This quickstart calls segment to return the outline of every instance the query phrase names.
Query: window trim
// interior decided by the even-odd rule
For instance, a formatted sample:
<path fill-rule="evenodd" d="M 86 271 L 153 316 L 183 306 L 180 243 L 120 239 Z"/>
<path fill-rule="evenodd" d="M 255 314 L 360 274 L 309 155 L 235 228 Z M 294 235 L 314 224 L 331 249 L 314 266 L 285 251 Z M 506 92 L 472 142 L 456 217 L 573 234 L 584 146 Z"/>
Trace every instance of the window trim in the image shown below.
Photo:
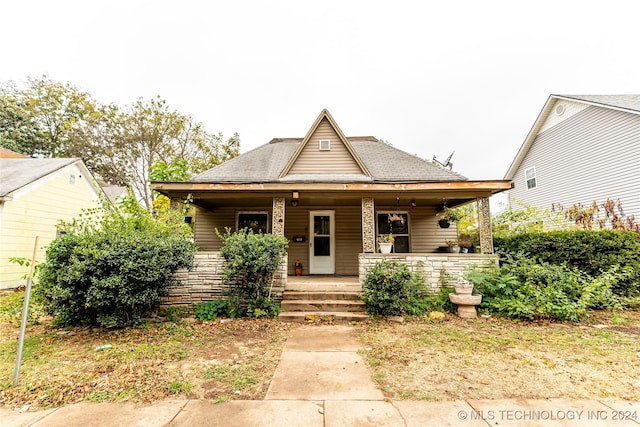
<path fill-rule="evenodd" d="M 406 215 L 407 227 L 407 233 L 398 234 L 394 234 L 394 236 L 398 236 L 407 237 L 408 252 L 405 253 L 411 253 L 411 234 L 410 215 L 409 211 L 387 210 L 380 210 L 375 212 L 375 220 L 376 242 L 377 245 L 377 240 L 380 235 L 379 226 L 378 215 L 401 214 Z M 393 248 L 393 253 L 396 253 L 395 244 Z"/>
<path fill-rule="evenodd" d="M 535 166 L 528 168 L 525 169 L 524 173 L 526 189 L 528 190 L 532 190 L 538 187 L 537 182 L 537 174 Z M 528 178 L 527 175 L 529 171 L 533 171 L 533 175 L 532 178 Z M 529 181 L 533 179 L 533 186 L 529 187 Z"/>
<path fill-rule="evenodd" d="M 319 151 L 331 151 L 331 140 L 329 139 L 320 139 L 319 142 Z M 326 147 L 323 148 L 323 143 L 326 143 Z"/>
<path fill-rule="evenodd" d="M 262 214 L 266 215 L 266 230 L 265 234 L 269 234 L 271 231 L 271 225 L 270 220 L 269 211 L 237 211 L 236 214 L 235 228 L 238 232 L 239 230 L 239 223 L 240 215 L 246 214 L 249 215 L 255 215 Z"/>

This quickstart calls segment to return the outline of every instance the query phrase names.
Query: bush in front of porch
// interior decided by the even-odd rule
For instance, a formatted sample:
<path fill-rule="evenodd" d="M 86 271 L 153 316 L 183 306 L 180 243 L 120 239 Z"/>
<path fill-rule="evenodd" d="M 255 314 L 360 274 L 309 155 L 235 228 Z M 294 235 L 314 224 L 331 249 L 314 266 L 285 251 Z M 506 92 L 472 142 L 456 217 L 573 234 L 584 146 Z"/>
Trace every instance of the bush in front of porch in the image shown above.
<path fill-rule="evenodd" d="M 364 281 L 362 300 L 366 303 L 367 312 L 372 315 L 383 316 L 397 316 L 404 315 L 419 316 L 433 310 L 446 310 L 450 304 L 448 298 L 449 288 L 443 286 L 439 293 L 435 293 L 425 285 L 424 277 L 417 273 L 412 273 L 406 264 L 391 260 L 384 259 L 373 265 L 368 271 Z"/>
<path fill-rule="evenodd" d="M 251 317 L 276 316 L 279 312 L 279 305 L 272 300 L 271 289 L 272 280 L 276 271 L 282 264 L 287 253 L 288 241 L 284 236 L 278 236 L 271 234 L 254 233 L 248 229 L 243 229 L 231 234 L 230 229 L 226 229 L 225 235 L 218 233 L 223 242 L 220 254 L 225 259 L 224 280 L 230 287 L 228 307 L 229 311 L 239 315 L 247 315 Z"/>

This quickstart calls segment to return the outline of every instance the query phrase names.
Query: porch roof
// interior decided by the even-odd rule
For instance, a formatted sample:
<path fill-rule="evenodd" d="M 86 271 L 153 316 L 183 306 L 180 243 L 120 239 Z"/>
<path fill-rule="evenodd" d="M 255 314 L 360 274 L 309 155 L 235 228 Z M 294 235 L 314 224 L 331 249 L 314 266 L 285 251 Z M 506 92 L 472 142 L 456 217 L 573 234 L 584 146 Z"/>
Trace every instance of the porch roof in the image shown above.
<path fill-rule="evenodd" d="M 195 204 L 205 207 L 224 206 L 270 206 L 273 197 L 284 197 L 287 201 L 291 200 L 293 191 L 299 192 L 299 205 L 360 205 L 362 197 L 372 197 L 380 204 L 396 205 L 400 197 L 405 204 L 414 199 L 421 205 L 437 205 L 447 199 L 447 206 L 452 207 L 510 189 L 511 183 L 505 180 L 486 181 L 425 182 L 407 183 L 373 183 L 353 182 L 349 183 L 313 182 L 239 183 L 166 182 L 153 184 L 153 189 L 171 198 L 187 199 L 188 195 L 192 196 Z"/>

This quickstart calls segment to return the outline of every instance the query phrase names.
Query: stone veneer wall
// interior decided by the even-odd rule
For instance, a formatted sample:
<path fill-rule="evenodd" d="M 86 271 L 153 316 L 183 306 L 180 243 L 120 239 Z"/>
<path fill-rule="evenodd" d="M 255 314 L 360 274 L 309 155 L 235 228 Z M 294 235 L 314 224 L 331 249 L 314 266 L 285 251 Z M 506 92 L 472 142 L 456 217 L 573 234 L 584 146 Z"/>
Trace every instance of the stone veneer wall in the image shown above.
<path fill-rule="evenodd" d="M 368 269 L 382 259 L 388 259 L 407 264 L 411 272 L 420 273 L 425 277 L 426 283 L 436 290 L 440 288 L 440 278 L 443 268 L 453 281 L 456 281 L 459 276 L 465 272 L 473 265 L 477 265 L 481 266 L 489 262 L 498 266 L 498 259 L 497 255 L 487 254 L 455 254 L 451 253 L 433 254 L 420 254 L 416 253 L 398 254 L 371 254 L 367 253 L 359 255 L 359 279 L 361 284 L 363 284 Z"/>
<path fill-rule="evenodd" d="M 198 302 L 223 298 L 228 286 L 222 283 L 224 263 L 225 263 L 219 252 L 200 252 L 195 255 L 195 263 L 192 271 L 180 270 L 174 274 L 174 284 L 168 288 L 168 295 L 164 296 L 160 304 L 161 308 L 177 307 L 193 309 Z M 275 273 L 272 295 L 277 301 L 281 300 L 286 282 L 287 259 L 285 255 L 283 264 Z"/>

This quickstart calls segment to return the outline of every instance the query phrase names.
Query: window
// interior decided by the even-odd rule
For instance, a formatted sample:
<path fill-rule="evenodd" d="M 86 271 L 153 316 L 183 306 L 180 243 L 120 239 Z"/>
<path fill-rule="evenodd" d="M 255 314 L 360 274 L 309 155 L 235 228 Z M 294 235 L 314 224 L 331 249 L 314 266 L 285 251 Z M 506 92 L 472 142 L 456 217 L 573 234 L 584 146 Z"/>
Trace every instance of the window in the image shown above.
<path fill-rule="evenodd" d="M 397 253 L 410 253 L 409 242 L 409 234 L 408 213 L 404 212 L 378 212 L 376 217 L 377 235 L 393 234 L 394 240 L 393 251 Z"/>
<path fill-rule="evenodd" d="M 237 230 L 240 230 L 246 228 L 253 231 L 253 233 L 259 234 L 260 233 L 264 234 L 268 233 L 268 212 L 239 212 L 237 222 Z"/>
<path fill-rule="evenodd" d="M 69 185 L 74 185 L 75 183 L 75 178 L 76 178 L 74 174 L 70 174 L 69 177 Z"/>
<path fill-rule="evenodd" d="M 527 187 L 527 189 L 532 189 L 537 187 L 535 167 L 532 167 L 525 170 L 525 176 Z"/>
<path fill-rule="evenodd" d="M 319 150 L 322 151 L 330 151 L 331 147 L 330 149 L 331 141 L 329 140 L 319 140 Z"/>

